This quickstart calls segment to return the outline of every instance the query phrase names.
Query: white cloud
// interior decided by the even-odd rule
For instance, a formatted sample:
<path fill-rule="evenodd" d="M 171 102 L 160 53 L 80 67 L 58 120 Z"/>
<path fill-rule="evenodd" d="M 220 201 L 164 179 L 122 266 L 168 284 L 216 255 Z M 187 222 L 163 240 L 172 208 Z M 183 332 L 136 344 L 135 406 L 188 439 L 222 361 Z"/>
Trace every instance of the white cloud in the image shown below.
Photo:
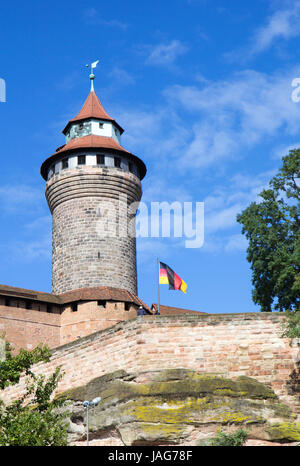
<path fill-rule="evenodd" d="M 300 35 L 300 29 L 299 25 L 300 19 L 300 0 L 285 2 L 282 0 L 280 2 L 280 8 L 278 8 L 270 15 L 262 26 L 256 28 L 246 46 L 242 46 L 230 52 L 224 54 L 224 56 L 227 60 L 232 61 L 245 62 L 246 60 L 266 51 L 276 44 L 282 45 L 283 43 Z"/>
<path fill-rule="evenodd" d="M 291 81 L 293 77 L 299 75 L 300 69 L 295 69 L 287 73 L 268 75 L 250 70 L 235 74 L 232 78 L 214 83 L 209 83 L 201 87 L 176 85 L 165 90 L 164 94 L 168 100 L 169 106 L 180 114 L 193 115 L 195 122 L 190 131 L 189 139 L 185 146 L 185 167 L 201 168 L 217 163 L 222 159 L 240 157 L 261 141 L 276 135 L 281 131 L 292 136 L 300 133 L 300 107 L 291 100 Z"/>
<path fill-rule="evenodd" d="M 240 251 L 244 251 L 246 250 L 248 246 L 248 242 L 246 238 L 241 234 L 237 234 L 230 236 L 225 247 L 225 251 L 228 252 Z"/>
<path fill-rule="evenodd" d="M 205 232 L 211 233 L 233 227 L 236 223 L 236 218 L 237 214 L 241 212 L 242 208 L 242 205 L 237 203 L 229 207 L 215 211 L 211 214 L 205 217 Z"/>
<path fill-rule="evenodd" d="M 107 20 L 103 18 L 99 12 L 94 8 L 90 8 L 84 12 L 84 18 L 87 23 L 93 25 L 98 25 L 110 27 L 115 27 L 124 30 L 128 29 L 128 25 L 116 19 Z"/>
<path fill-rule="evenodd" d="M 268 20 L 266 24 L 258 29 L 255 33 L 252 46 L 250 49 L 250 54 L 254 54 L 262 52 L 267 49 L 270 48 L 277 39 L 287 40 L 300 35 L 300 29 L 299 25 L 300 17 L 300 2 L 296 1 L 293 5 L 285 9 L 282 9 L 274 12 Z"/>
<path fill-rule="evenodd" d="M 11 261 L 15 261 L 19 263 L 25 263 L 34 262 L 40 260 L 50 260 L 52 252 L 51 243 L 51 230 L 48 232 L 39 234 L 39 238 L 35 239 L 17 240 L 11 241 L 7 241 L 5 245 L 0 247 L 2 259 L 3 261 L 7 260 Z"/>
<path fill-rule="evenodd" d="M 39 209 L 42 202 L 43 196 L 42 192 L 33 186 L 19 184 L 17 185 L 2 185 L 0 188 L 0 205 L 1 209 L 10 212 L 14 212 L 20 210 L 20 212 L 24 212 L 25 207 L 27 212 L 35 209 Z"/>
<path fill-rule="evenodd" d="M 235 74 L 229 78 L 215 82 L 204 82 L 197 86 L 172 85 L 163 91 L 163 97 L 158 104 L 154 104 L 148 109 L 118 109 L 119 121 L 122 126 L 122 120 L 127 129 L 122 141 L 129 150 L 158 161 L 161 171 L 166 163 L 170 167 L 171 163 L 181 171 L 201 170 L 213 166 L 223 170 L 225 160 L 236 160 L 247 157 L 250 150 L 262 143 L 271 142 L 280 134 L 289 137 L 291 141 L 300 134 L 300 106 L 291 100 L 292 87 L 291 82 L 294 76 L 300 75 L 300 68 L 295 68 L 287 71 L 270 75 L 249 70 Z"/>
<path fill-rule="evenodd" d="M 134 77 L 125 70 L 118 66 L 115 66 L 109 74 L 109 77 L 119 84 L 126 85 L 134 84 L 135 80 Z"/>
<path fill-rule="evenodd" d="M 275 170 L 258 173 L 254 176 L 247 174 L 238 174 L 230 178 L 226 184 L 215 188 L 211 194 L 204 199 L 205 209 L 205 241 L 204 250 L 208 252 L 214 252 L 221 251 L 230 252 L 244 250 L 247 242 L 240 233 L 235 232 L 236 229 L 241 230 L 241 226 L 237 223 L 236 216 L 240 213 L 252 202 L 259 201 L 259 193 L 268 185 L 270 178 L 275 174 Z"/>
<path fill-rule="evenodd" d="M 177 40 L 172 40 L 171 42 L 163 44 L 159 44 L 153 47 L 146 61 L 146 64 L 151 65 L 161 65 L 168 66 L 174 63 L 177 58 L 181 55 L 185 54 L 188 50 L 187 47 Z"/>
<path fill-rule="evenodd" d="M 289 151 L 300 148 L 300 141 L 298 141 L 293 144 L 285 146 L 281 146 L 275 149 L 273 153 L 273 157 L 277 159 L 280 159 L 285 156 L 289 154 Z"/>

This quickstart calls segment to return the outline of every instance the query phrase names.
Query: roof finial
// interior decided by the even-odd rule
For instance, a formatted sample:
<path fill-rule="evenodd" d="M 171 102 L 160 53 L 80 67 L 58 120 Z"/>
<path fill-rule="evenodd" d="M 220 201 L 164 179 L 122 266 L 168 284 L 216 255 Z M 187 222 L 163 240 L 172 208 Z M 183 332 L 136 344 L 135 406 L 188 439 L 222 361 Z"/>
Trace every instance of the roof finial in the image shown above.
<path fill-rule="evenodd" d="M 91 67 L 91 75 L 90 73 L 89 77 L 91 81 L 91 91 L 94 91 L 94 83 L 93 83 L 95 76 L 93 73 L 93 69 L 96 68 L 96 67 L 99 62 L 99 60 L 98 60 L 94 62 L 89 65 L 87 63 L 86 67 Z"/>

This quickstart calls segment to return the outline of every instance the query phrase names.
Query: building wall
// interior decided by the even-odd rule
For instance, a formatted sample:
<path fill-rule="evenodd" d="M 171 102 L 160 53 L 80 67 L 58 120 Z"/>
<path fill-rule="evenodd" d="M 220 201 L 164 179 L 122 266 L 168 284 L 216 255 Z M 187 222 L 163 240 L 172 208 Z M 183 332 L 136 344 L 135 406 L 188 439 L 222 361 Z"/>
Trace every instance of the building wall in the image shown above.
<path fill-rule="evenodd" d="M 22 348 L 29 350 L 33 349 L 42 342 L 51 348 L 55 347 L 61 344 L 60 336 L 61 318 L 60 313 L 47 313 L 41 308 L 46 305 L 38 305 L 38 303 L 33 303 L 33 309 L 25 309 L 25 307 L 15 307 L 13 299 L 9 307 L 0 304 L 0 335 L 5 334 L 5 339 L 11 343 L 15 350 Z M 17 303 L 21 306 L 22 302 Z M 40 306 L 41 310 L 37 310 Z"/>
<path fill-rule="evenodd" d="M 52 286 L 54 294 L 59 294 L 76 289 L 103 286 L 107 286 L 125 289 L 137 295 L 136 248 L 136 239 L 127 233 L 127 225 L 128 215 L 126 201 L 130 204 L 139 201 L 141 196 L 141 184 L 139 179 L 133 174 L 114 168 L 99 168 L 85 166 L 81 169 L 67 169 L 51 178 L 47 183 L 46 194 L 49 206 L 53 216 L 52 239 L 53 252 L 52 269 Z M 125 203 L 120 205 L 120 195 L 127 196 Z"/>
<path fill-rule="evenodd" d="M 106 302 L 106 306 L 99 306 L 97 301 L 78 303 L 77 311 L 74 312 L 71 305 L 67 306 L 64 310 L 61 317 L 61 332 L 60 345 L 64 344 L 86 336 L 90 334 L 113 326 L 120 322 L 135 318 L 137 314 L 137 306 L 130 304 L 128 310 L 125 309 L 125 302 Z"/>
<path fill-rule="evenodd" d="M 104 306 L 98 305 L 98 301 L 78 302 L 76 312 L 73 305 L 67 305 L 60 309 L 55 306 L 51 306 L 51 313 L 47 313 L 47 307 L 46 303 L 31 302 L 32 309 L 26 309 L 24 301 L 14 298 L 9 298 L 10 302 L 10 306 L 4 306 L 5 299 L 0 297 L 0 336 L 5 333 L 5 339 L 11 343 L 16 351 L 22 348 L 30 350 L 34 348 L 41 343 L 46 344 L 50 348 L 54 348 L 86 336 L 96 332 L 113 326 L 120 322 L 135 318 L 137 314 L 137 306 L 128 302 L 128 306 L 123 302 L 111 302 L 107 301 Z"/>
<path fill-rule="evenodd" d="M 61 365 L 66 373 L 59 386 L 58 392 L 83 385 L 94 378 L 124 368 L 127 372 L 159 370 L 170 368 L 187 368 L 203 373 L 213 373 L 232 378 L 243 375 L 256 378 L 260 382 L 269 384 L 282 401 L 288 403 L 296 414 L 300 416 L 299 394 L 292 392 L 290 383 L 293 375 L 299 373 L 299 348 L 289 346 L 289 340 L 281 338 L 281 315 L 272 313 L 259 313 L 255 314 L 198 315 L 169 316 L 145 316 L 128 321 L 55 349 L 49 363 L 36 365 L 34 371 L 50 375 L 56 366 Z M 24 390 L 24 379 L 18 386 L 8 387 L 3 393 L 4 401 L 12 400 Z"/>

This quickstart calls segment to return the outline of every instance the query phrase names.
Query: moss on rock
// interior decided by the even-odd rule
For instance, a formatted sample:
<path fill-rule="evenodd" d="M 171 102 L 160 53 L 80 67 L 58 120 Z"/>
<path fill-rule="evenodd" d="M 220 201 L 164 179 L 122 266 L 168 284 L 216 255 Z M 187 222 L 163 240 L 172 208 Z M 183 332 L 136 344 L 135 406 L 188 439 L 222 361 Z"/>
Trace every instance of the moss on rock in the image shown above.
<path fill-rule="evenodd" d="M 262 425 L 267 423 L 266 416 L 287 421 L 291 420 L 289 408 L 279 402 L 274 392 L 267 386 L 252 378 L 246 377 L 240 377 L 234 380 L 226 378 L 213 374 L 200 374 L 193 371 L 182 369 L 169 369 L 144 373 L 128 374 L 124 371 L 119 371 L 94 379 L 85 386 L 75 388 L 59 395 L 76 402 L 101 396 L 101 402 L 94 410 L 90 410 L 90 430 L 101 433 L 101 429 L 113 428 L 119 431 L 126 445 L 151 442 L 168 442 L 179 443 L 193 431 L 200 432 L 208 426 L 214 430 L 223 425 L 242 426 Z"/>
<path fill-rule="evenodd" d="M 300 423 L 297 424 L 293 423 L 278 423 L 270 426 L 265 429 L 269 436 L 270 440 L 280 442 L 295 442 L 300 441 Z"/>

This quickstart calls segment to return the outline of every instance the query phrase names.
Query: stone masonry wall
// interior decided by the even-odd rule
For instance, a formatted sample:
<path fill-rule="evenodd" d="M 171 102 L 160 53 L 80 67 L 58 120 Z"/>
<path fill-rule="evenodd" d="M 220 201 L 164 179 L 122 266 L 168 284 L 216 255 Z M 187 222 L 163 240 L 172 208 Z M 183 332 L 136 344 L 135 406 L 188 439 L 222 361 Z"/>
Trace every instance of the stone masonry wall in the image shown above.
<path fill-rule="evenodd" d="M 50 362 L 46 364 L 38 363 L 33 371 L 49 375 L 58 365 L 62 365 L 65 375 L 59 385 L 58 392 L 84 385 L 94 378 L 123 368 L 128 372 L 159 370 L 171 368 L 182 368 L 191 369 L 201 373 L 212 373 L 231 378 L 243 375 L 252 377 L 263 383 L 269 384 L 282 401 L 289 404 L 296 415 L 300 416 L 299 392 L 293 391 L 292 381 L 299 372 L 299 347 L 291 347 L 288 340 L 281 338 L 281 315 L 276 313 L 255 313 L 249 314 L 159 316 L 148 316 L 127 321 L 55 349 Z M 18 386 L 9 387 L 0 394 L 6 402 L 20 395 L 24 389 L 24 378 Z"/>
<path fill-rule="evenodd" d="M 35 302 L 33 305 L 36 309 L 31 309 L 19 308 L 11 306 L 5 306 L 0 304 L 0 335 L 5 334 L 5 339 L 11 343 L 16 350 L 23 348 L 29 350 L 34 349 L 38 344 L 42 342 L 51 348 L 55 347 L 61 344 L 60 336 L 61 318 L 60 314 L 56 313 L 49 313 L 37 309 L 38 305 Z"/>
<path fill-rule="evenodd" d="M 120 322 L 134 318 L 137 314 L 136 307 L 138 306 L 130 304 L 129 310 L 125 309 L 125 302 L 107 302 L 105 307 L 98 305 L 97 301 L 87 302 L 79 303 L 77 312 L 73 311 L 71 306 L 66 306 L 61 316 L 61 324 L 60 345 L 67 343 L 86 336 L 90 334 L 113 326 Z"/>
<path fill-rule="evenodd" d="M 52 257 L 52 283 L 53 293 L 59 294 L 76 289 L 100 286 L 109 286 L 125 289 L 137 295 L 136 248 L 136 239 L 127 234 L 127 221 L 129 217 L 127 210 L 126 202 L 130 204 L 139 201 L 141 197 L 141 184 L 139 179 L 133 174 L 116 168 L 83 166 L 83 168 L 67 169 L 54 176 L 47 182 L 46 195 L 49 206 L 53 216 L 52 241 L 53 250 Z M 125 204 L 121 204 L 120 209 L 119 196 L 127 196 Z M 135 211 L 132 217 L 132 223 L 135 227 Z M 101 234 L 101 224 L 104 229 Z M 110 233 L 106 234 L 109 227 Z"/>
<path fill-rule="evenodd" d="M 71 305 L 66 305 L 63 309 L 59 309 L 53 306 L 51 313 L 46 312 L 46 304 L 35 302 L 31 303 L 33 309 L 25 309 L 25 303 L 10 299 L 10 306 L 4 306 L 0 297 L 0 336 L 5 333 L 5 339 L 11 343 L 16 352 L 21 348 L 31 350 L 41 343 L 45 344 L 50 348 L 54 348 L 86 336 L 98 331 L 105 329 L 123 321 L 136 317 L 137 311 L 137 305 L 129 304 L 125 307 L 125 302 L 113 302 L 107 301 L 105 306 L 98 305 L 98 301 L 78 302 L 76 312 Z"/>

